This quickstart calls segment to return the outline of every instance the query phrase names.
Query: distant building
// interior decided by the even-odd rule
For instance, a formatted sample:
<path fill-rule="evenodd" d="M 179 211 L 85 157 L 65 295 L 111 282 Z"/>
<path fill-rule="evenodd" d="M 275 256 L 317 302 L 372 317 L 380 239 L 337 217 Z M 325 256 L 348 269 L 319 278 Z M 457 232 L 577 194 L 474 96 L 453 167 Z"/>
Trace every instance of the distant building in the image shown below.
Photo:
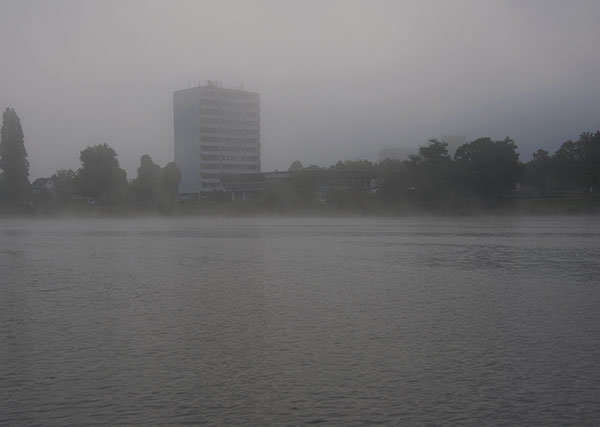
<path fill-rule="evenodd" d="M 196 193 L 224 189 L 220 179 L 222 175 L 254 173 L 259 173 L 261 168 L 260 157 L 260 102 L 258 93 L 239 90 L 222 88 L 216 81 L 208 81 L 207 85 L 195 87 L 174 92 L 174 140 L 175 162 L 182 172 L 182 178 L 179 193 Z"/>
<path fill-rule="evenodd" d="M 301 187 L 312 193 L 315 200 L 325 203 L 331 194 L 337 192 L 347 193 L 351 192 L 362 193 L 370 193 L 376 191 L 380 183 L 380 177 L 372 171 L 366 170 L 341 170 L 319 169 L 304 169 L 296 171 L 276 172 L 269 172 L 254 174 L 248 174 L 226 175 L 222 176 L 223 189 L 231 200 L 245 200 L 254 198 L 257 194 L 266 192 L 278 187 L 284 192 L 291 194 Z"/>
<path fill-rule="evenodd" d="M 54 194 L 54 190 L 55 184 L 53 178 L 38 178 L 32 182 L 31 187 L 32 194 L 36 197 L 45 193 L 49 195 Z"/>
<path fill-rule="evenodd" d="M 289 186 L 292 173 L 288 171 L 284 172 L 275 171 L 277 172 L 270 172 L 247 174 L 223 175 L 221 178 L 224 190 L 228 195 L 231 200 L 245 200 L 248 198 L 252 198 L 257 194 L 272 190 L 275 185 L 282 185 Z"/>
<path fill-rule="evenodd" d="M 364 192 L 368 193 L 376 191 L 379 185 L 377 176 L 372 171 L 366 170 L 315 170 L 313 171 L 302 171 L 310 180 L 313 183 L 319 202 L 326 202 L 330 195 L 335 192 Z"/>

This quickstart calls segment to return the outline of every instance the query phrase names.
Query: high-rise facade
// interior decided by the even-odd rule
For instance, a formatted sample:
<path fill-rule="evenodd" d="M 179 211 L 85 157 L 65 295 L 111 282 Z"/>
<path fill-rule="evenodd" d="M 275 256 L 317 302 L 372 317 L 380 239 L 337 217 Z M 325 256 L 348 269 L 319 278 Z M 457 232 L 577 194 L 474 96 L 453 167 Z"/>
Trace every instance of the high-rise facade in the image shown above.
<path fill-rule="evenodd" d="M 174 139 L 175 161 L 182 173 L 179 193 L 196 193 L 223 189 L 220 178 L 223 175 L 260 172 L 260 101 L 258 93 L 222 88 L 217 82 L 209 81 L 207 85 L 190 88 L 174 92 Z"/>

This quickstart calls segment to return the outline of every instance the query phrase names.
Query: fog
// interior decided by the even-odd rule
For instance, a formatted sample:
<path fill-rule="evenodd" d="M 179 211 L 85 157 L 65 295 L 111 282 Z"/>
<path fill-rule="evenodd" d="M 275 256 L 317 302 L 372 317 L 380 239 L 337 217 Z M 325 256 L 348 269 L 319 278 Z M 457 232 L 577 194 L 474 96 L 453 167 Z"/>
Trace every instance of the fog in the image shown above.
<path fill-rule="evenodd" d="M 325 166 L 338 160 L 360 158 L 376 161 L 381 147 L 415 147 L 443 134 L 463 135 L 469 140 L 482 136 L 514 138 L 525 161 L 538 147 L 553 152 L 564 141 L 599 128 L 600 106 L 600 54 L 599 1 L 402 1 L 203 2 L 193 1 L 0 1 L 0 6 L 0 49 L 3 57 L 0 75 L 0 108 L 13 107 L 21 119 L 33 178 L 52 175 L 59 168 L 79 168 L 79 152 L 87 146 L 106 142 L 117 151 L 122 166 L 132 179 L 142 154 L 147 153 L 160 165 L 173 159 L 172 92 L 209 79 L 220 80 L 224 87 L 240 87 L 261 93 L 262 170 L 286 169 L 293 160 Z"/>

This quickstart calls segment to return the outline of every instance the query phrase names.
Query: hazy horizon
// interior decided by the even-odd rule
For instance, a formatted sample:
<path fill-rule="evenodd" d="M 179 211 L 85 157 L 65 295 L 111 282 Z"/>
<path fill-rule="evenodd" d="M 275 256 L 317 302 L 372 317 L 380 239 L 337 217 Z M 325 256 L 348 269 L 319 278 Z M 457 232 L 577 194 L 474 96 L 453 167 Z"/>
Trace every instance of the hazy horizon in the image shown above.
<path fill-rule="evenodd" d="M 135 177 L 141 154 L 148 154 L 161 166 L 173 160 L 173 92 L 209 80 L 221 80 L 224 87 L 241 87 L 261 94 L 261 153 L 263 170 L 286 169 L 294 160 L 326 166 L 338 160 L 361 158 L 375 161 L 382 146 L 415 148 L 442 135 L 461 135 L 470 140 L 483 136 L 514 139 L 525 162 L 538 147 L 553 152 L 567 139 L 576 139 L 581 132 L 599 129 L 600 89 L 596 82 L 600 67 L 598 54 L 600 3 L 593 1 L 497 1 L 493 2 L 459 1 L 280 2 L 52 1 L 0 1 L 0 46 L 5 57 L 0 84 L 0 108 L 13 107 L 21 119 L 31 168 L 30 179 L 51 175 L 59 168 L 79 168 L 79 151 L 90 145 L 107 143 L 115 149 L 129 178 Z"/>

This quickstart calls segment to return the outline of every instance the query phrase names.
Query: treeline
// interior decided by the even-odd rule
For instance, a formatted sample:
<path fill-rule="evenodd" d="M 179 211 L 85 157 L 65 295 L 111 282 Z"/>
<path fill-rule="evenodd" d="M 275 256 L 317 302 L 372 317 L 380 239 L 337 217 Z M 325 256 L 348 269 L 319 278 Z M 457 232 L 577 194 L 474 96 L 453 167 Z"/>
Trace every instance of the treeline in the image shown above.
<path fill-rule="evenodd" d="M 77 170 L 65 169 L 58 170 L 51 178 L 41 178 L 29 184 L 29 167 L 20 120 L 13 109 L 7 108 L 3 114 L 0 143 L 0 213 L 49 213 L 71 209 L 76 213 L 93 210 L 103 212 L 119 213 L 136 212 L 151 212 L 172 213 L 177 199 L 181 175 L 177 166 L 172 162 L 163 167 L 154 163 L 148 154 L 142 155 L 136 178 L 128 182 L 125 170 L 120 167 L 116 152 L 106 144 L 90 146 L 80 152 L 81 167 Z"/>
<path fill-rule="evenodd" d="M 325 170 L 331 171 L 358 170 L 369 171 L 377 183 L 375 191 L 370 193 L 337 191 L 332 194 L 331 203 L 342 209 L 351 209 L 365 212 L 406 211 L 424 211 L 434 213 L 470 213 L 476 211 L 487 211 L 516 206 L 518 201 L 535 200 L 537 211 L 544 211 L 544 207 L 557 206 L 565 211 L 584 211 L 597 210 L 600 203 L 600 132 L 591 133 L 585 132 L 575 141 L 565 141 L 553 155 L 541 149 L 533 153 L 533 159 L 525 163 L 520 162 L 515 142 L 509 138 L 495 141 L 490 138 L 480 138 L 458 147 L 453 156 L 448 152 L 448 143 L 434 139 L 404 160 L 387 159 L 378 163 L 358 159 L 338 162 Z M 285 196 L 280 190 L 277 196 L 283 201 L 278 205 L 283 206 L 289 201 L 302 200 L 300 204 L 310 201 L 309 183 L 297 178 L 292 180 L 293 196 Z M 298 160 L 290 165 L 289 171 L 296 172 L 324 169 L 314 165 L 305 168 Z"/>
<path fill-rule="evenodd" d="M 4 110 L 0 139 L 0 213 L 49 212 L 65 210 L 110 212 L 211 213 L 324 213 L 330 211 L 378 214 L 421 211 L 435 213 L 469 213 L 477 211 L 488 211 L 510 206 L 516 200 L 533 200 L 561 205 L 577 201 L 568 211 L 597 211 L 600 204 L 600 132 L 582 133 L 576 141 L 565 141 L 553 155 L 541 149 L 534 153 L 531 161 L 520 162 L 515 142 L 509 138 L 502 140 L 480 138 L 462 145 L 451 155 L 446 142 L 433 139 L 405 160 L 387 159 L 378 163 L 358 159 L 338 162 L 328 168 L 312 165 L 305 167 L 297 160 L 290 165 L 291 179 L 270 185 L 243 202 L 232 203 L 232 195 L 221 191 L 202 194 L 197 203 L 177 203 L 181 173 L 173 162 L 161 168 L 146 154 L 141 157 L 137 177 L 129 181 L 124 170 L 119 165 L 116 152 L 106 144 L 88 147 L 80 152 L 81 167 L 76 170 L 59 170 L 50 178 L 29 182 L 29 166 L 20 121 L 13 109 Z M 363 179 L 368 177 L 368 188 L 364 185 L 359 188 L 328 187 L 326 201 L 321 198 L 318 180 L 325 179 L 322 171 L 329 171 L 339 178 L 341 172 L 360 171 Z"/>

